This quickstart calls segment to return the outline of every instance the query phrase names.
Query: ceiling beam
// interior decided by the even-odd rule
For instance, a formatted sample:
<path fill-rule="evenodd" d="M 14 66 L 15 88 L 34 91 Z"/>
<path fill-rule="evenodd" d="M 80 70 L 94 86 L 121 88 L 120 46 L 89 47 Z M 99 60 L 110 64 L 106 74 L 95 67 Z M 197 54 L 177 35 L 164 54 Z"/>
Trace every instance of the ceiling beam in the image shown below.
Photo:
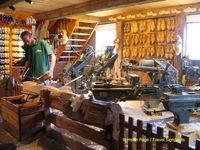
<path fill-rule="evenodd" d="M 70 18 L 70 16 L 66 18 L 72 19 L 81 20 L 82 20 L 90 22 L 100 22 L 100 18 L 98 17 L 96 17 L 88 15 L 79 15 L 77 16 L 76 15 L 72 16 Z"/>
<path fill-rule="evenodd" d="M 81 15 L 86 13 L 90 13 L 100 11 L 114 9 L 121 7 L 124 7 L 132 5 L 132 6 L 140 4 L 150 3 L 152 2 L 165 1 L 163 0 L 100 0 L 92 0 L 84 3 L 73 5 L 59 9 L 53 10 L 54 11 L 49 11 L 45 13 L 39 14 L 34 15 L 34 16 L 36 19 L 40 19 L 44 18 L 48 20 L 57 19 L 65 17 L 68 17 L 76 15 Z"/>
<path fill-rule="evenodd" d="M 17 3 L 24 1 L 25 0 L 1 0 L 0 3 L 0 10 L 8 7 Z"/>

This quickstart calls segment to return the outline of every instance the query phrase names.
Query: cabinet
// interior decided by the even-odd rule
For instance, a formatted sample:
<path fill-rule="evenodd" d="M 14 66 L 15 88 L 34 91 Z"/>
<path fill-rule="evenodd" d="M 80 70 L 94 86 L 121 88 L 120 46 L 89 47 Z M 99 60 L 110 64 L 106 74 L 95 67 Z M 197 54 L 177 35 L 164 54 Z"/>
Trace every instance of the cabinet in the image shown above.
<path fill-rule="evenodd" d="M 169 17 L 157 18 L 139 20 L 131 21 L 125 21 L 123 25 L 123 43 L 122 58 L 125 59 L 131 60 L 132 59 L 138 60 L 142 58 L 148 57 L 159 58 L 163 58 L 168 60 L 172 60 L 174 56 L 174 45 L 176 41 L 175 19 L 174 15 Z"/>

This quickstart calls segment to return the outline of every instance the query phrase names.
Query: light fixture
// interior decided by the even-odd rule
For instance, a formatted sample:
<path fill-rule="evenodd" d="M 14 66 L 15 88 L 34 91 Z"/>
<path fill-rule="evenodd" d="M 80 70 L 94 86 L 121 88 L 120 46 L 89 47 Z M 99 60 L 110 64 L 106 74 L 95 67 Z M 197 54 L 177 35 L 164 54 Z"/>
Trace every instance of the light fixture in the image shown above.
<path fill-rule="evenodd" d="M 10 8 L 8 9 L 12 9 L 10 10 L 15 11 L 15 7 L 12 5 L 8 7 Z"/>
<path fill-rule="evenodd" d="M 24 1 L 30 4 L 33 4 L 33 1 L 31 0 L 26 0 Z"/>

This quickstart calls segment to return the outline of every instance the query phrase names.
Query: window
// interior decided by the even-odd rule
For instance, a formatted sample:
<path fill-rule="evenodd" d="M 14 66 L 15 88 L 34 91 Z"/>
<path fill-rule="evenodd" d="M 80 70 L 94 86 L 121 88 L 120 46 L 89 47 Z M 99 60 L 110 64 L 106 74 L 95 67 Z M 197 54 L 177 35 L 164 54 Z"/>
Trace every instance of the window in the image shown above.
<path fill-rule="evenodd" d="M 95 45 L 96 45 L 95 49 L 96 51 L 96 55 L 100 55 L 103 54 L 106 49 L 107 46 L 112 46 L 114 45 L 114 41 L 116 38 L 116 24 L 107 24 L 105 25 L 101 25 L 97 26 L 96 31 L 96 40 Z"/>
<path fill-rule="evenodd" d="M 190 15 L 186 17 L 186 34 L 185 51 L 185 55 L 189 57 L 189 59 L 194 60 L 200 60 L 200 54 L 199 56 L 200 48 L 200 43 L 199 45 L 200 41 L 200 15 Z"/>

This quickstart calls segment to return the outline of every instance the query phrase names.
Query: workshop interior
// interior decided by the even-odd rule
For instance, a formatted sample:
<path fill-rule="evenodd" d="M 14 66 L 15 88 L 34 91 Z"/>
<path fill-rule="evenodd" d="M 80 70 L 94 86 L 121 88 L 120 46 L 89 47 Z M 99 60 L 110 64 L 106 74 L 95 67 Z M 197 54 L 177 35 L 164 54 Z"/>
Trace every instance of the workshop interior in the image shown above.
<path fill-rule="evenodd" d="M 95 149 L 102 150 L 140 150 L 153 149 L 158 150 L 165 149 L 200 150 L 200 46 L 199 42 L 200 28 L 200 0 L 115 0 L 78 0 L 74 1 L 62 0 L 0 0 L 0 132 L 0 150 L 22 150 L 26 149 L 67 150 Z M 40 54 L 42 48 L 45 63 L 49 63 L 48 70 L 37 77 L 34 73 L 34 65 L 43 67 Z M 45 43 L 36 49 L 37 41 Z M 29 36 L 34 43 L 25 40 L 25 36 Z M 55 55 L 55 66 L 53 62 L 51 55 Z M 25 31 L 30 34 L 24 36 Z"/>

